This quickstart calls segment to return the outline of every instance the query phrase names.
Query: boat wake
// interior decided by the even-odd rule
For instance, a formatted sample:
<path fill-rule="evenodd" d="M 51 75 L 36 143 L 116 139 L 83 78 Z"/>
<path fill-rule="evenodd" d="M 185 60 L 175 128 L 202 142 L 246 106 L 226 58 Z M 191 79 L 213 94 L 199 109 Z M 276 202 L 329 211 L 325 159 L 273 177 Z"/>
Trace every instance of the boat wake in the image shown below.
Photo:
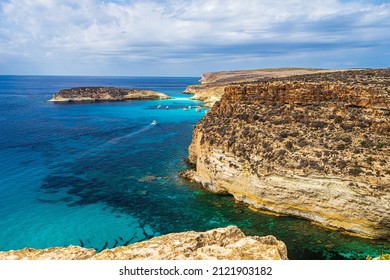
<path fill-rule="evenodd" d="M 114 145 L 119 143 L 120 142 L 130 139 L 135 136 L 144 132 L 147 131 L 153 127 L 154 126 L 148 125 L 146 126 L 144 126 L 138 130 L 130 133 L 126 135 L 118 137 L 115 138 L 110 140 L 104 144 L 103 143 L 102 147 L 108 145 Z"/>

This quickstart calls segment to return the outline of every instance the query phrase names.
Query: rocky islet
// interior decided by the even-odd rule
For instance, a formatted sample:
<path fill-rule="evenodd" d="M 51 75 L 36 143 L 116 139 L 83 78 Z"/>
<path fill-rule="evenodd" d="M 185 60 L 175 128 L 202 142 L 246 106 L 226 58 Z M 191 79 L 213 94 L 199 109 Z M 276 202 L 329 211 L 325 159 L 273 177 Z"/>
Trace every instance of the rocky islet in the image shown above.
<path fill-rule="evenodd" d="M 165 94 L 151 90 L 141 89 L 120 88 L 110 87 L 101 87 L 97 86 L 95 87 L 81 87 L 61 90 L 57 93 L 52 96 L 54 97 L 48 101 L 53 102 L 61 103 L 76 102 L 86 102 L 109 101 L 115 101 L 138 100 L 145 100 L 168 99 L 172 98 Z"/>

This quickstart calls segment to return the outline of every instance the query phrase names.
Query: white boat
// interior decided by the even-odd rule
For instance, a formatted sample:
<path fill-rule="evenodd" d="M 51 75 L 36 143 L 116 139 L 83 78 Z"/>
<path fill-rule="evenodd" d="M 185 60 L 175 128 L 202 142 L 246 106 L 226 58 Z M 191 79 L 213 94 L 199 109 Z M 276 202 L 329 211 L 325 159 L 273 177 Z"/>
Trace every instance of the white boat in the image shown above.
<path fill-rule="evenodd" d="M 153 120 L 151 124 L 152 125 L 154 126 L 157 125 L 157 121 L 155 120 Z"/>
<path fill-rule="evenodd" d="M 158 105 L 157 108 L 160 109 L 163 107 L 160 105 Z"/>
<path fill-rule="evenodd" d="M 187 107 L 184 107 L 183 110 L 186 111 L 187 111 Z"/>
<path fill-rule="evenodd" d="M 199 106 L 197 109 L 196 107 L 196 112 L 201 112 L 202 110 Z"/>
<path fill-rule="evenodd" d="M 166 106 L 165 109 L 168 110 L 169 110 L 169 106 Z"/>

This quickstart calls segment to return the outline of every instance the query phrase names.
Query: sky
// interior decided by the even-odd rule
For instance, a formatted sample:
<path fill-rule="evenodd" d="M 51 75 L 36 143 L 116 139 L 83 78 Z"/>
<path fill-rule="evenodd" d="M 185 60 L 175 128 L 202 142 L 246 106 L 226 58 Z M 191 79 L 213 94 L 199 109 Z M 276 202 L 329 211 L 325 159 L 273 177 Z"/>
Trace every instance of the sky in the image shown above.
<path fill-rule="evenodd" d="M 0 75 L 58 75 L 199 76 L 205 72 L 228 70 L 282 67 L 346 68 L 371 68 L 390 67 L 390 1 L 360 0 L 209 0 L 82 0 L 0 0 Z"/>

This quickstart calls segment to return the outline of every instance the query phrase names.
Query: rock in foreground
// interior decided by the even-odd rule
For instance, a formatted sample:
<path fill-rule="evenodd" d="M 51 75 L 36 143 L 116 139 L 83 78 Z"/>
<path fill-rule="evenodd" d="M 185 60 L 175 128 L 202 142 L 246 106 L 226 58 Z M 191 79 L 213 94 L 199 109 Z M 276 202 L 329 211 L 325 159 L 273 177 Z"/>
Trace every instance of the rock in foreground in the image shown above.
<path fill-rule="evenodd" d="M 157 92 L 151 90 L 135 89 L 122 88 L 106 87 L 77 87 L 79 88 L 66 89 L 62 90 L 55 94 L 54 94 L 53 98 L 48 101 L 53 102 L 85 102 L 108 101 L 115 101 L 138 100 L 170 99 L 171 97 L 163 93 Z"/>
<path fill-rule="evenodd" d="M 87 259 L 98 260 L 274 260 L 287 259 L 287 250 L 285 244 L 272 236 L 260 237 L 256 236 L 246 237 L 240 229 L 234 226 L 215 229 L 204 232 L 193 232 L 175 233 L 153 238 L 147 241 L 135 243 L 127 246 L 123 246 L 104 250 L 98 254 L 94 249 L 88 249 L 76 246 L 52 248 L 40 250 L 32 249 L 14 250 L 7 252 L 0 252 L 0 260 L 83 260 Z"/>

